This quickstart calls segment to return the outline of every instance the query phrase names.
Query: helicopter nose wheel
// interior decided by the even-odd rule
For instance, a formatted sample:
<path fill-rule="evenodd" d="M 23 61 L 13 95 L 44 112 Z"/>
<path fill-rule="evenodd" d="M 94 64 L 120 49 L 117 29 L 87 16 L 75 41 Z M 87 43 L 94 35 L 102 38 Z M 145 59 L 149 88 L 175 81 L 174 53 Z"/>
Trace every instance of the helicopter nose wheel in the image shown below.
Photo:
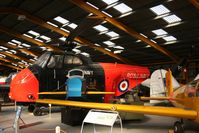
<path fill-rule="evenodd" d="M 41 108 L 42 107 L 35 107 L 34 112 L 33 110 L 33 115 L 36 116 L 42 116 L 43 112 Z"/>
<path fill-rule="evenodd" d="M 35 107 L 35 105 L 34 104 L 30 104 L 28 107 L 28 111 L 32 113 L 34 111 Z"/>
<path fill-rule="evenodd" d="M 184 131 L 184 125 L 183 120 L 179 121 L 176 121 L 174 124 L 174 133 L 183 133 Z"/>

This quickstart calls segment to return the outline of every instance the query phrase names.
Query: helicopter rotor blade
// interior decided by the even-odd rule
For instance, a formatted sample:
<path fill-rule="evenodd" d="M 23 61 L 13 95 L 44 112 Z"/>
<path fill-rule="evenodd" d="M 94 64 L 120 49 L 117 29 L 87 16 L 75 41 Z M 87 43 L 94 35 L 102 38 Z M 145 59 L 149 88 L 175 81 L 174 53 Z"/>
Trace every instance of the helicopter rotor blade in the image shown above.
<path fill-rule="evenodd" d="M 75 29 L 71 32 L 67 38 L 66 43 L 69 44 L 72 42 L 73 42 L 74 38 L 78 36 L 88 29 L 103 22 L 103 21 L 106 19 L 98 16 L 91 15 L 93 16 L 87 16 Z"/>

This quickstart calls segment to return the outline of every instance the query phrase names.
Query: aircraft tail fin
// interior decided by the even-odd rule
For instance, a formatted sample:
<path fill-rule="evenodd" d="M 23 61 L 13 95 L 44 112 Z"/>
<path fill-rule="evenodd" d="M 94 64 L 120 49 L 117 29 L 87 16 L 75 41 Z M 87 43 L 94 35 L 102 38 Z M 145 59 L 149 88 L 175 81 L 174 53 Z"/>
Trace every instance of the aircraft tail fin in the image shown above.
<path fill-rule="evenodd" d="M 172 80 L 173 82 L 172 77 L 172 73 L 170 69 L 169 69 L 167 73 L 166 74 L 166 82 L 167 94 L 168 98 L 169 97 L 173 95 L 173 84 Z"/>

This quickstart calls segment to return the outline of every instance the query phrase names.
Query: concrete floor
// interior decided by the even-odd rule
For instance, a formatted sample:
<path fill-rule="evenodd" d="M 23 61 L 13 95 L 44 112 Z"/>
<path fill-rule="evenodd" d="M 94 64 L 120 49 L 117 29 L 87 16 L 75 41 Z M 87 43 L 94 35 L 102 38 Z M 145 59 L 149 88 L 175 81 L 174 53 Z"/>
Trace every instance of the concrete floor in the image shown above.
<path fill-rule="evenodd" d="M 23 126 L 21 130 L 20 128 L 20 133 L 52 133 L 56 132 L 54 130 L 56 126 L 60 126 L 62 130 L 66 133 L 80 133 L 81 126 L 77 126 L 73 127 L 68 125 L 62 124 L 60 121 L 60 114 L 59 112 L 55 113 L 53 113 L 51 115 L 39 116 L 36 117 L 32 115 L 34 114 L 28 113 L 26 108 L 24 108 L 21 117 L 25 122 L 28 126 L 29 127 L 25 127 Z M 124 126 L 123 132 L 126 133 L 168 133 L 168 130 L 172 128 L 173 124 L 177 119 L 173 118 L 165 117 L 153 116 L 145 115 L 145 120 L 141 121 L 127 121 L 123 122 L 123 128 Z M 12 128 L 14 117 L 15 119 L 15 114 L 14 107 L 10 106 L 12 107 L 4 107 L 2 108 L 2 112 L 0 112 L 0 128 L 7 128 L 1 133 L 11 133 L 15 131 Z M 185 133 L 199 133 L 199 126 L 196 124 L 189 121 L 185 121 Z M 110 128 L 109 127 L 101 126 L 96 126 L 97 132 L 104 133 L 110 132 Z M 93 125 L 91 124 L 86 124 L 84 128 L 84 133 L 93 133 Z M 120 133 L 120 129 L 119 124 L 115 124 L 113 131 L 113 133 Z"/>

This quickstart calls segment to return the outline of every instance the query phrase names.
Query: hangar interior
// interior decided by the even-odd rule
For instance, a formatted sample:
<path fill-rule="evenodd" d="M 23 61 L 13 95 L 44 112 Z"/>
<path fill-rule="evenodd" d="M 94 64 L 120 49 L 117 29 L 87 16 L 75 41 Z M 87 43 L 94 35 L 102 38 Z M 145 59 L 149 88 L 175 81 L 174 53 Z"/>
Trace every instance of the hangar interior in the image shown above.
<path fill-rule="evenodd" d="M 127 61 L 132 64 L 152 66 L 177 63 L 176 62 L 183 58 L 188 58 L 189 62 L 194 62 L 193 66 L 196 70 L 198 67 L 197 61 L 198 57 L 198 7 L 197 2 L 186 0 L 150 0 L 139 2 L 131 0 L 120 1 L 114 0 L 86 1 L 85 5 L 81 5 L 78 1 L 56 0 L 50 1 L 46 0 L 42 1 L 21 1 L 3 0 L 1 3 L 1 46 L 1 67 L 2 71 L 10 71 L 16 68 L 23 68 L 34 62 L 41 53 L 46 49 L 45 46 L 53 43 L 62 43 L 66 38 L 69 32 L 73 30 L 80 22 L 90 14 L 98 15 L 103 17 L 107 17 L 105 21 L 101 24 L 87 30 L 78 36 L 86 40 L 76 40 L 80 45 L 72 51 L 87 55 L 88 55 L 96 62 L 123 62 Z M 120 56 L 125 59 L 118 60 L 116 57 L 103 52 L 101 48 L 116 55 Z M 20 49 L 16 49 L 16 47 L 27 49 L 28 51 L 20 51 Z M 92 11 L 93 8 L 101 12 Z M 96 51 L 95 47 L 100 47 L 100 49 Z M 29 51 L 34 52 L 32 54 L 27 52 Z M 44 46 L 39 48 L 34 46 Z M 28 47 L 34 47 L 29 50 Z M 52 29 L 56 26 L 56 30 Z"/>
<path fill-rule="evenodd" d="M 179 62 L 184 63 L 180 73 L 176 78 L 182 83 L 193 80 L 199 71 L 199 14 L 199 0 L 145 0 L 141 1 L 131 0 L 1 0 L 0 5 L 0 76 L 7 76 L 13 72 L 17 72 L 33 64 L 44 52 L 49 51 L 62 52 L 65 50 L 61 45 L 68 45 L 67 38 L 71 33 L 74 33 L 76 28 L 87 18 L 101 20 L 101 23 L 91 26 L 90 23 L 85 24 L 73 39 L 76 46 L 71 49 L 73 53 L 82 55 L 91 58 L 93 62 L 119 63 L 124 64 L 144 66 L 149 68 L 151 72 L 161 68 L 167 69 L 179 65 Z"/>

